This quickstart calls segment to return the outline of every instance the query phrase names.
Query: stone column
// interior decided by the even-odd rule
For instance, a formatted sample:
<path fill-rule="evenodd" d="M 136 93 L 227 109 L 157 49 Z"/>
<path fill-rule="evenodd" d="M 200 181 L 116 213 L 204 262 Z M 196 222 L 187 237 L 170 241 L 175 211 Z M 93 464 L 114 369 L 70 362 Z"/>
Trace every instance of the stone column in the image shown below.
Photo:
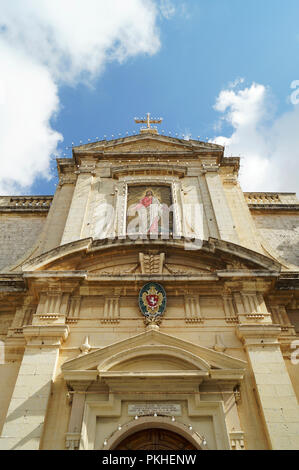
<path fill-rule="evenodd" d="M 39 326 L 25 326 L 23 332 L 27 343 L 9 408 L 0 440 L 0 449 L 23 450 L 38 450 L 40 447 L 46 413 L 51 390 L 51 385 L 54 378 L 61 342 L 67 338 L 69 331 L 68 325 L 55 325 Z"/>
<path fill-rule="evenodd" d="M 233 243 L 240 244 L 240 243 L 234 223 L 230 209 L 227 202 L 224 190 L 222 184 L 221 179 L 218 172 L 219 170 L 218 166 L 214 165 L 208 166 L 209 165 L 204 165 L 205 176 L 214 212 L 221 240 L 229 241 Z"/>
<path fill-rule="evenodd" d="M 93 176 L 95 172 L 95 162 L 92 158 L 89 160 L 85 160 L 76 173 L 78 173 L 78 177 L 73 195 L 72 201 L 65 227 L 61 242 L 61 245 L 81 239 L 81 234 L 84 224 L 85 217 L 88 209 L 89 198 L 91 191 Z"/>
<path fill-rule="evenodd" d="M 299 449 L 299 409 L 296 396 L 282 355 L 278 338 L 281 331 L 279 326 L 271 324 L 255 325 L 257 324 L 242 324 L 237 327 L 237 334 L 244 344 L 256 384 L 256 392 L 260 405 L 270 446 L 274 450 Z"/>

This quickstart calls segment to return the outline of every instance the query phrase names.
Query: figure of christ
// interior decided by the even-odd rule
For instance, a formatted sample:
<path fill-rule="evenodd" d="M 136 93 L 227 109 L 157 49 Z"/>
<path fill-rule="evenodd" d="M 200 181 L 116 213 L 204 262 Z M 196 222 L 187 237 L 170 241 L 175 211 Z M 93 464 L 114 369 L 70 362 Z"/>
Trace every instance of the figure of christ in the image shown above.
<path fill-rule="evenodd" d="M 147 233 L 158 234 L 159 228 L 159 223 L 161 204 L 158 198 L 156 198 L 151 190 L 147 190 L 145 195 L 139 202 L 134 209 L 139 210 L 145 207 L 146 213 L 146 227 Z"/>

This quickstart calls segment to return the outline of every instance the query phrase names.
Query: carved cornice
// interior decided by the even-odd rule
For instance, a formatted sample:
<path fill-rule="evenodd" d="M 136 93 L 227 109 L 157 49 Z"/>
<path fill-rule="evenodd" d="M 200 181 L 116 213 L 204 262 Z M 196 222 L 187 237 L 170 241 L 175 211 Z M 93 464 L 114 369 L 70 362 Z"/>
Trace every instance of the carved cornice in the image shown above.
<path fill-rule="evenodd" d="M 259 324 L 261 325 L 253 324 L 241 324 L 236 327 L 236 333 L 240 340 L 248 347 L 254 347 L 258 346 L 263 348 L 268 347 L 279 346 L 278 338 L 281 332 L 281 328 L 279 325 L 269 324 Z"/>
<path fill-rule="evenodd" d="M 119 166 L 111 168 L 112 176 L 113 178 L 118 179 L 123 176 L 134 175 L 161 175 L 176 176 L 180 178 L 184 177 L 187 172 L 187 167 L 168 164 L 163 163 L 163 164 L 154 163 L 143 163 Z"/>
<path fill-rule="evenodd" d="M 37 325 L 33 326 L 31 325 L 23 328 L 23 332 L 27 345 L 31 347 L 41 348 L 42 347 L 60 347 L 61 343 L 67 339 L 69 332 L 69 327 L 66 325 Z"/>
<path fill-rule="evenodd" d="M 1 294 L 6 295 L 10 293 L 19 292 L 25 292 L 26 288 L 25 282 L 22 274 L 0 274 L 0 297 L 2 295 Z"/>

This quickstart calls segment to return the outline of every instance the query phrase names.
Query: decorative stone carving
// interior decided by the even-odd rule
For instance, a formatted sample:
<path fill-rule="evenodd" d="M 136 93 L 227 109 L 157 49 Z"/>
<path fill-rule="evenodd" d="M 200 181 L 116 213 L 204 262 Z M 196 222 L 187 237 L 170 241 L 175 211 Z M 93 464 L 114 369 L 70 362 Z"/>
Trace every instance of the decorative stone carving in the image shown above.
<path fill-rule="evenodd" d="M 88 173 L 95 174 L 96 166 L 96 162 L 92 158 L 89 160 L 85 160 L 79 167 L 77 171 L 75 171 L 75 175 L 76 174 Z"/>
<path fill-rule="evenodd" d="M 198 295 L 192 295 L 189 294 L 185 295 L 185 322 L 188 323 L 199 323 L 204 321 L 203 317 L 202 317 L 200 308 L 199 297 Z"/>
<path fill-rule="evenodd" d="M 61 187 L 65 184 L 75 184 L 77 179 L 77 174 L 76 174 L 72 172 L 68 172 L 60 175 L 58 186 Z"/>
<path fill-rule="evenodd" d="M 82 353 L 82 355 L 86 354 L 90 351 L 91 347 L 89 343 L 89 339 L 88 336 L 86 336 L 84 341 L 82 345 L 81 344 L 80 349 Z"/>
<path fill-rule="evenodd" d="M 103 316 L 101 320 L 102 323 L 119 323 L 120 319 L 119 298 L 119 296 L 110 296 L 112 297 L 107 297 L 105 298 L 104 311 Z"/>
<path fill-rule="evenodd" d="M 228 270 L 244 270 L 244 269 L 248 270 L 247 266 L 243 263 L 237 261 L 233 261 L 230 263 L 226 265 L 228 266 L 226 266 Z"/>
<path fill-rule="evenodd" d="M 263 297 L 260 293 L 252 291 L 253 292 L 247 291 L 243 292 L 234 294 L 234 298 L 236 303 L 239 317 L 239 319 L 244 320 L 253 320 L 258 321 L 263 320 L 270 315 L 267 310 Z"/>
<path fill-rule="evenodd" d="M 273 319 L 274 324 L 279 324 L 281 327 L 282 331 L 288 331 L 292 326 L 287 315 L 285 306 L 283 305 L 272 305 L 271 307 L 271 311 Z"/>
<path fill-rule="evenodd" d="M 165 255 L 164 253 L 156 254 L 152 253 L 148 252 L 150 253 L 139 253 L 139 257 L 141 269 L 141 273 L 144 274 L 162 274 L 163 272 L 163 266 L 165 259 Z"/>
<path fill-rule="evenodd" d="M 66 433 L 66 443 L 65 445 L 67 450 L 78 450 L 79 448 L 80 443 L 81 433 Z"/>
<path fill-rule="evenodd" d="M 224 344 L 223 339 L 221 334 L 216 334 L 215 337 L 215 343 L 213 349 L 218 352 L 224 352 L 226 350 L 226 346 Z"/>
<path fill-rule="evenodd" d="M 231 445 L 232 450 L 243 450 L 245 449 L 244 438 L 244 433 L 241 431 L 233 431 L 229 433 Z"/>
<path fill-rule="evenodd" d="M 188 268 L 176 267 L 178 266 L 174 265 L 165 264 L 165 267 L 170 274 L 177 275 L 186 275 L 191 274 L 199 272 L 194 270 L 193 271 Z"/>
<path fill-rule="evenodd" d="M 70 299 L 69 304 L 68 313 L 66 321 L 68 323 L 75 323 L 78 321 L 80 313 L 81 296 L 72 296 Z"/>
<path fill-rule="evenodd" d="M 33 324 L 56 323 L 65 323 L 65 320 L 67 312 L 69 296 L 69 293 L 64 293 L 58 290 L 49 288 L 48 292 L 42 292 L 40 295 L 40 301 L 36 313 L 33 317 Z"/>
<path fill-rule="evenodd" d="M 36 305 L 34 305 L 34 298 L 31 296 L 29 296 L 24 299 L 23 305 L 16 309 L 16 312 L 11 326 L 8 330 L 8 337 L 20 336 L 23 332 L 23 327 L 29 325 L 36 310 Z"/>
<path fill-rule="evenodd" d="M 223 305 L 225 316 L 225 318 L 226 322 L 231 323 L 237 323 L 238 319 L 235 308 L 232 295 L 228 294 L 224 294 L 223 297 Z"/>

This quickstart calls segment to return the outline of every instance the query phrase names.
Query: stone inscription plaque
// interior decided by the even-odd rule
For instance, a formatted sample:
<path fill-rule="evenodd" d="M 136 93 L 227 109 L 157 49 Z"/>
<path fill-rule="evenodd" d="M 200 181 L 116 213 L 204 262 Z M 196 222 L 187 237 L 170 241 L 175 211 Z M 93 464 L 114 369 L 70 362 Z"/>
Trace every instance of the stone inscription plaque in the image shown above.
<path fill-rule="evenodd" d="M 136 415 L 140 416 L 153 415 L 155 412 L 159 415 L 174 416 L 181 416 L 181 404 L 163 403 L 138 403 L 136 404 L 128 404 L 128 416 L 134 416 Z"/>

